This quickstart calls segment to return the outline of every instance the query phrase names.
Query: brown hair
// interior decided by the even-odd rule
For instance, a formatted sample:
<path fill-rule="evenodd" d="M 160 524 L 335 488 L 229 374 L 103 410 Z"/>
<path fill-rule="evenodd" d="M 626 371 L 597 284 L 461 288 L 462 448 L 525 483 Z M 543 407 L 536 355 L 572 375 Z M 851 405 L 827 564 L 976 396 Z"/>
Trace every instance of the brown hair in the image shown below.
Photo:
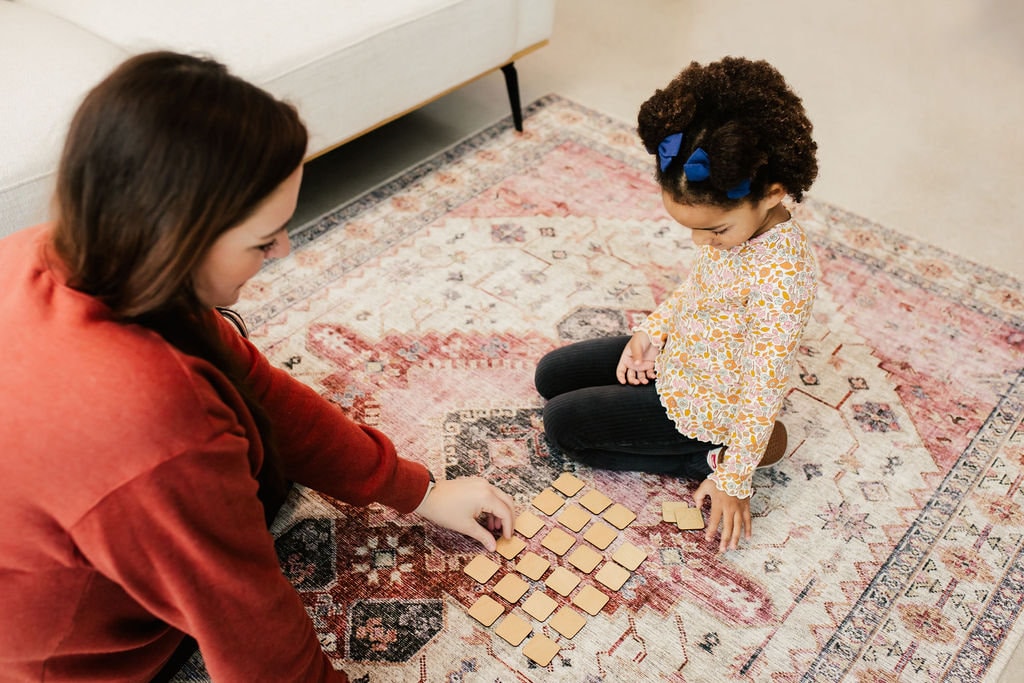
<path fill-rule="evenodd" d="M 638 116 L 638 132 L 647 151 L 656 155 L 659 144 L 669 135 L 683 133 L 682 145 L 678 154 L 664 170 L 656 163 L 656 178 L 660 185 L 676 202 L 684 204 L 706 204 L 729 207 L 744 201 L 755 202 L 763 198 L 772 184 L 780 183 L 794 200 L 800 201 L 817 176 L 816 144 L 812 137 L 812 125 L 807 117 L 801 100 L 789 87 L 779 72 L 767 62 L 735 57 L 727 57 L 704 66 L 694 61 L 663 89 L 659 89 L 641 106 Z M 683 169 L 684 163 L 698 146 L 708 154 L 711 175 L 704 181 L 688 183 Z M 729 199 L 727 191 L 750 179 L 750 194 L 740 199 Z"/>
<path fill-rule="evenodd" d="M 266 488 L 282 486 L 263 479 L 277 476 L 268 420 L 242 380 L 242 368 L 235 368 L 212 323 L 212 312 L 201 304 L 193 289 L 192 274 L 216 238 L 248 217 L 303 162 L 308 134 L 294 107 L 228 72 L 225 66 L 211 59 L 168 52 L 153 52 L 131 57 L 88 93 L 72 121 L 58 169 L 53 246 L 69 271 L 68 285 L 106 303 L 115 319 L 152 328 L 178 349 L 211 362 L 239 389 L 257 423 L 267 456 L 261 481 L 261 500 Z"/>

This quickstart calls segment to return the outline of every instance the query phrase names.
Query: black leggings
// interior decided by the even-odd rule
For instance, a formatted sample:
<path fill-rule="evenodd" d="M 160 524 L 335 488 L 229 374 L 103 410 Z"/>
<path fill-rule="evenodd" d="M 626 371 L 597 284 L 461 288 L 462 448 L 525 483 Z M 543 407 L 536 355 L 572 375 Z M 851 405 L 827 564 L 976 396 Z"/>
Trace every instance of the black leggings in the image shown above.
<path fill-rule="evenodd" d="M 707 452 L 717 446 L 681 435 L 660 402 L 654 380 L 645 385 L 620 385 L 614 372 L 630 336 L 619 336 L 582 341 L 552 351 L 539 361 L 535 375 L 537 391 L 547 400 L 543 413 L 545 430 L 548 440 L 572 457 L 590 466 L 604 469 L 640 471 L 703 479 L 711 473 L 706 457 Z"/>

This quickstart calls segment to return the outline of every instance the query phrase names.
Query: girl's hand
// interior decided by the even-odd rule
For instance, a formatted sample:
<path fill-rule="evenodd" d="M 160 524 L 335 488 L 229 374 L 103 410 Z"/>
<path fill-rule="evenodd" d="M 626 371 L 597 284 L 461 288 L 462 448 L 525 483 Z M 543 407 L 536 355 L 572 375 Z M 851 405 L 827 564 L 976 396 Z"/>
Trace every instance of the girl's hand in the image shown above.
<path fill-rule="evenodd" d="M 719 551 L 723 552 L 727 549 L 737 549 L 741 534 L 749 541 L 752 534 L 752 520 L 750 510 L 750 498 L 740 499 L 720 491 L 711 479 L 706 479 L 698 488 L 694 495 L 695 506 L 701 509 L 705 497 L 711 497 L 711 512 L 706 533 L 706 540 L 711 541 L 721 522 L 722 530 Z"/>
<path fill-rule="evenodd" d="M 649 379 L 656 379 L 654 361 L 660 349 L 653 345 L 647 334 L 643 332 L 636 332 L 625 347 L 616 370 L 617 379 L 622 384 L 647 384 Z"/>
<path fill-rule="evenodd" d="M 420 515 L 438 525 L 467 535 L 481 542 L 489 552 L 496 548 L 495 532 L 508 538 L 512 535 L 514 515 L 514 502 L 510 496 L 481 478 L 468 477 L 449 480 L 438 481 L 416 511 Z"/>

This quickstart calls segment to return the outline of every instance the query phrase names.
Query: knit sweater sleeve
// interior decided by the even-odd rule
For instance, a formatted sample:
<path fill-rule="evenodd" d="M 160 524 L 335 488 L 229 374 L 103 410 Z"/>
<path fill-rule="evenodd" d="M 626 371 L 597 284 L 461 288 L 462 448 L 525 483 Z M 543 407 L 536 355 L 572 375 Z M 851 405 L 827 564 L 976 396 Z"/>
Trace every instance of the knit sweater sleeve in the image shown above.
<path fill-rule="evenodd" d="M 229 428 L 164 461 L 161 465 L 124 483 L 97 503 L 69 530 L 75 546 L 86 562 L 116 584 L 154 616 L 197 639 L 211 677 L 218 681 L 279 681 L 340 682 L 348 678 L 333 669 L 322 649 L 299 597 L 283 575 L 256 496 L 257 485 L 250 470 L 247 441 L 237 430 Z"/>
<path fill-rule="evenodd" d="M 284 371 L 273 367 L 251 342 L 242 338 L 225 323 L 222 327 L 224 339 L 248 369 L 248 379 L 272 422 L 275 439 L 286 477 L 290 480 L 322 492 L 339 500 L 356 505 L 379 502 L 403 513 L 411 512 L 423 501 L 429 481 L 429 473 L 422 464 L 399 457 L 392 442 L 379 430 L 353 422 L 338 408 Z"/>

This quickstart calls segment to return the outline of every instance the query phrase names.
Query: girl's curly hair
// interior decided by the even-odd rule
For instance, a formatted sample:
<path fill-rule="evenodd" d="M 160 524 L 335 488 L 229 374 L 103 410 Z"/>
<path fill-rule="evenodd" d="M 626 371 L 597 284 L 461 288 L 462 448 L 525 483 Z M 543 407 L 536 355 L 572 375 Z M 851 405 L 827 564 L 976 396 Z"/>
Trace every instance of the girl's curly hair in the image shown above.
<path fill-rule="evenodd" d="M 744 201 L 757 201 L 765 196 L 771 183 L 780 183 L 794 200 L 799 202 L 817 175 L 816 144 L 812 138 L 812 125 L 806 115 L 801 100 L 789 87 L 780 73 L 767 62 L 735 57 L 727 57 L 704 66 L 694 61 L 663 89 L 659 89 L 641 106 L 638 116 L 638 132 L 647 151 L 656 155 L 660 143 L 669 135 L 682 132 L 683 138 L 679 153 L 664 170 L 656 163 L 656 176 L 660 185 L 676 202 L 689 205 L 702 204 L 730 207 Z M 709 159 L 710 176 L 702 182 L 687 182 L 683 169 L 684 163 L 698 146 L 704 149 Z M 750 194 L 740 199 L 729 199 L 727 191 L 750 179 Z"/>

